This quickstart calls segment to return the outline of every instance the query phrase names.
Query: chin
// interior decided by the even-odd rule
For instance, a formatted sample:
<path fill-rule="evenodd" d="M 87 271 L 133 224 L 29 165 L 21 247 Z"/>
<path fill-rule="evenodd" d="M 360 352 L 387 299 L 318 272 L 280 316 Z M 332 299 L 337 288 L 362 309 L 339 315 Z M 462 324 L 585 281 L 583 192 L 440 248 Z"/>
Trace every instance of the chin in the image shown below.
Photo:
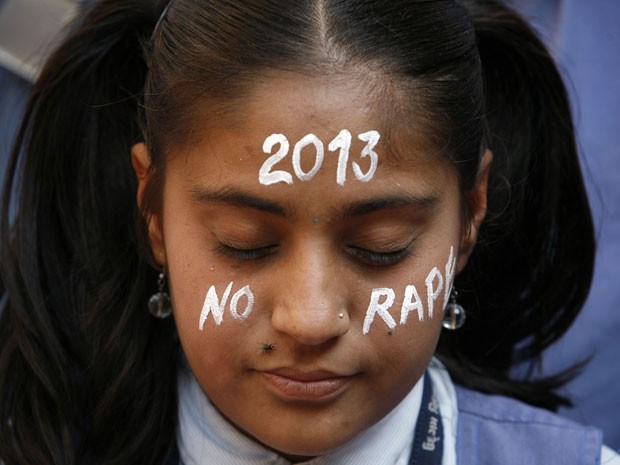
<path fill-rule="evenodd" d="M 319 426 L 310 423 L 306 431 L 301 434 L 289 434 L 283 435 L 281 430 L 276 433 L 267 435 L 253 436 L 253 438 L 275 452 L 293 462 L 306 460 L 318 456 L 324 455 L 342 446 L 351 440 L 356 434 L 344 434 L 342 430 L 338 431 L 337 435 L 331 435 L 325 434 L 325 430 L 321 431 Z"/>

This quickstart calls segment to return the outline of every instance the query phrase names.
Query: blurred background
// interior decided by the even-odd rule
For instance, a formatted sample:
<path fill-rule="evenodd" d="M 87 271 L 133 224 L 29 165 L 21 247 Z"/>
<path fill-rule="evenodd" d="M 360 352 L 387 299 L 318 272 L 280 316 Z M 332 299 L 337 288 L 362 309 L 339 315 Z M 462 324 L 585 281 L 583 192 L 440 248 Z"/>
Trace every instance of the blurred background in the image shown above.
<path fill-rule="evenodd" d="M 566 392 L 576 405 L 570 409 L 562 409 L 560 413 L 585 424 L 593 424 L 603 429 L 605 443 L 616 450 L 620 449 L 620 0 L 512 0 L 506 2 L 522 13 L 537 30 L 558 62 L 570 95 L 583 169 L 597 232 L 597 251 L 594 280 L 589 298 L 582 312 L 566 335 L 546 352 L 543 365 L 543 372 L 553 373 L 587 357 L 593 357 L 582 374 L 567 386 Z"/>
<path fill-rule="evenodd" d="M 559 411 L 563 415 L 602 428 L 605 434 L 604 442 L 613 449 L 620 450 L 620 0 L 505 0 L 509 5 L 522 13 L 539 32 L 560 65 L 570 94 L 581 157 L 597 230 L 598 248 L 594 281 L 589 299 L 583 311 L 567 334 L 545 353 L 542 369 L 544 373 L 552 374 L 588 357 L 593 357 L 580 376 L 567 386 L 565 393 L 573 399 L 575 406 Z M 62 34 L 62 28 L 89 2 L 74 0 L 0 0 L 0 182 L 4 175 L 10 146 L 21 116 L 30 84 L 36 77 L 41 63 Z"/>

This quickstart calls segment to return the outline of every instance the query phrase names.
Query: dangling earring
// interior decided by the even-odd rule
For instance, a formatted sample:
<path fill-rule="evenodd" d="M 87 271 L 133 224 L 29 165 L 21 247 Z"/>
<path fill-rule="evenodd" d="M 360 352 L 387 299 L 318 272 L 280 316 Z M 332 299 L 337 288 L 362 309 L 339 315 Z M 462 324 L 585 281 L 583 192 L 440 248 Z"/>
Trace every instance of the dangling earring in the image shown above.
<path fill-rule="evenodd" d="M 445 328 L 449 330 L 455 330 L 460 328 L 464 325 L 466 318 L 466 312 L 464 308 L 456 302 L 456 298 L 459 293 L 454 289 L 453 289 L 450 297 L 450 301 L 446 307 L 445 307 L 442 325 Z"/>
<path fill-rule="evenodd" d="M 160 272 L 158 279 L 158 291 L 150 297 L 148 304 L 148 308 L 151 315 L 159 319 L 164 319 L 170 316 L 172 312 L 172 307 L 170 297 L 164 290 L 165 282 L 165 272 Z"/>

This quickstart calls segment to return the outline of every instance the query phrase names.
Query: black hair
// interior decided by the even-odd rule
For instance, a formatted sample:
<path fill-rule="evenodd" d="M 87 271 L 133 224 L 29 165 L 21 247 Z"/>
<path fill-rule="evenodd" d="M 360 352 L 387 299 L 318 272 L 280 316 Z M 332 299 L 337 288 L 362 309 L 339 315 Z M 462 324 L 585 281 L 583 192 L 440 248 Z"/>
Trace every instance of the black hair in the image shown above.
<path fill-rule="evenodd" d="M 511 369 L 517 362 L 535 366 L 545 348 L 564 333 L 583 304 L 591 280 L 594 249 L 592 222 L 581 176 L 566 93 L 552 58 L 524 21 L 496 1 L 259 0 L 202 2 L 197 0 L 98 0 L 73 26 L 36 81 L 10 162 L 2 202 L 0 285 L 7 297 L 0 321 L 0 457 L 5 464 L 164 464 L 173 451 L 176 426 L 176 373 L 179 351 L 173 322 L 152 319 L 144 308 L 158 278 L 146 246 L 145 227 L 151 215 L 158 212 L 166 150 L 171 146 L 191 141 L 195 118 L 214 117 L 238 103 L 251 84 L 277 70 L 314 74 L 357 71 L 380 81 L 381 94 L 397 103 L 393 111 L 419 116 L 408 130 L 422 134 L 457 167 L 464 199 L 476 183 L 481 156 L 487 147 L 495 154 L 490 176 L 488 213 L 467 268 L 455 279 L 462 303 L 469 311 L 468 324 L 458 332 L 442 335 L 437 352 L 457 382 L 482 391 L 503 394 L 552 409 L 566 400 L 554 393 L 568 375 L 538 380 L 511 380 Z M 145 140 L 153 163 L 142 212 L 136 208 L 136 182 L 129 159 L 132 144 Z"/>
<path fill-rule="evenodd" d="M 491 0 L 466 0 L 466 5 L 475 27 L 485 83 L 485 112 L 487 146 L 493 151 L 493 165 L 489 175 L 487 216 L 480 229 L 476 248 L 466 268 L 455 280 L 460 302 L 467 310 L 470 320 L 460 331 L 443 334 L 438 351 L 456 382 L 479 390 L 512 396 L 534 405 L 554 410 L 571 402 L 554 392 L 573 377 L 585 362 L 581 361 L 565 371 L 542 379 L 537 372 L 542 352 L 567 330 L 581 309 L 589 291 L 592 278 L 595 251 L 594 228 L 579 162 L 567 93 L 556 65 L 540 40 L 521 17 Z M 511 378 L 510 366 L 524 365 L 531 378 L 520 381 Z"/>
<path fill-rule="evenodd" d="M 128 148 L 142 137 L 137 115 L 137 96 L 141 93 L 146 71 L 142 46 L 162 10 L 152 2 L 124 0 L 100 3 L 70 31 L 66 40 L 46 64 L 34 86 L 9 164 L 3 197 L 1 277 L 8 296 L 0 324 L 0 456 L 4 464 L 157 463 L 172 451 L 176 424 L 175 369 L 177 345 L 172 338 L 173 322 L 157 321 L 136 309 L 144 307 L 157 273 L 137 250 L 135 193 L 136 183 L 130 164 Z M 10 208 L 13 199 L 17 207 L 11 219 Z"/>

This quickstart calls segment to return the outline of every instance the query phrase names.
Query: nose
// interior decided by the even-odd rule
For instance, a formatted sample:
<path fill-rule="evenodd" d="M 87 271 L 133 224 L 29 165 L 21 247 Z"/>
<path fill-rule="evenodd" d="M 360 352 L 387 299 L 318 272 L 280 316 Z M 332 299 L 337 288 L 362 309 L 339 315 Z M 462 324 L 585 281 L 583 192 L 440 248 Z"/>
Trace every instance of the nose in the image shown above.
<path fill-rule="evenodd" d="M 329 254 L 307 248 L 305 252 L 297 254 L 288 260 L 288 265 L 281 269 L 280 291 L 274 303 L 271 318 L 272 327 L 279 332 L 284 333 L 302 345 L 320 345 L 348 332 L 350 325 L 349 312 L 347 306 L 346 289 L 344 289 L 339 278 L 339 267 L 330 258 Z"/>

